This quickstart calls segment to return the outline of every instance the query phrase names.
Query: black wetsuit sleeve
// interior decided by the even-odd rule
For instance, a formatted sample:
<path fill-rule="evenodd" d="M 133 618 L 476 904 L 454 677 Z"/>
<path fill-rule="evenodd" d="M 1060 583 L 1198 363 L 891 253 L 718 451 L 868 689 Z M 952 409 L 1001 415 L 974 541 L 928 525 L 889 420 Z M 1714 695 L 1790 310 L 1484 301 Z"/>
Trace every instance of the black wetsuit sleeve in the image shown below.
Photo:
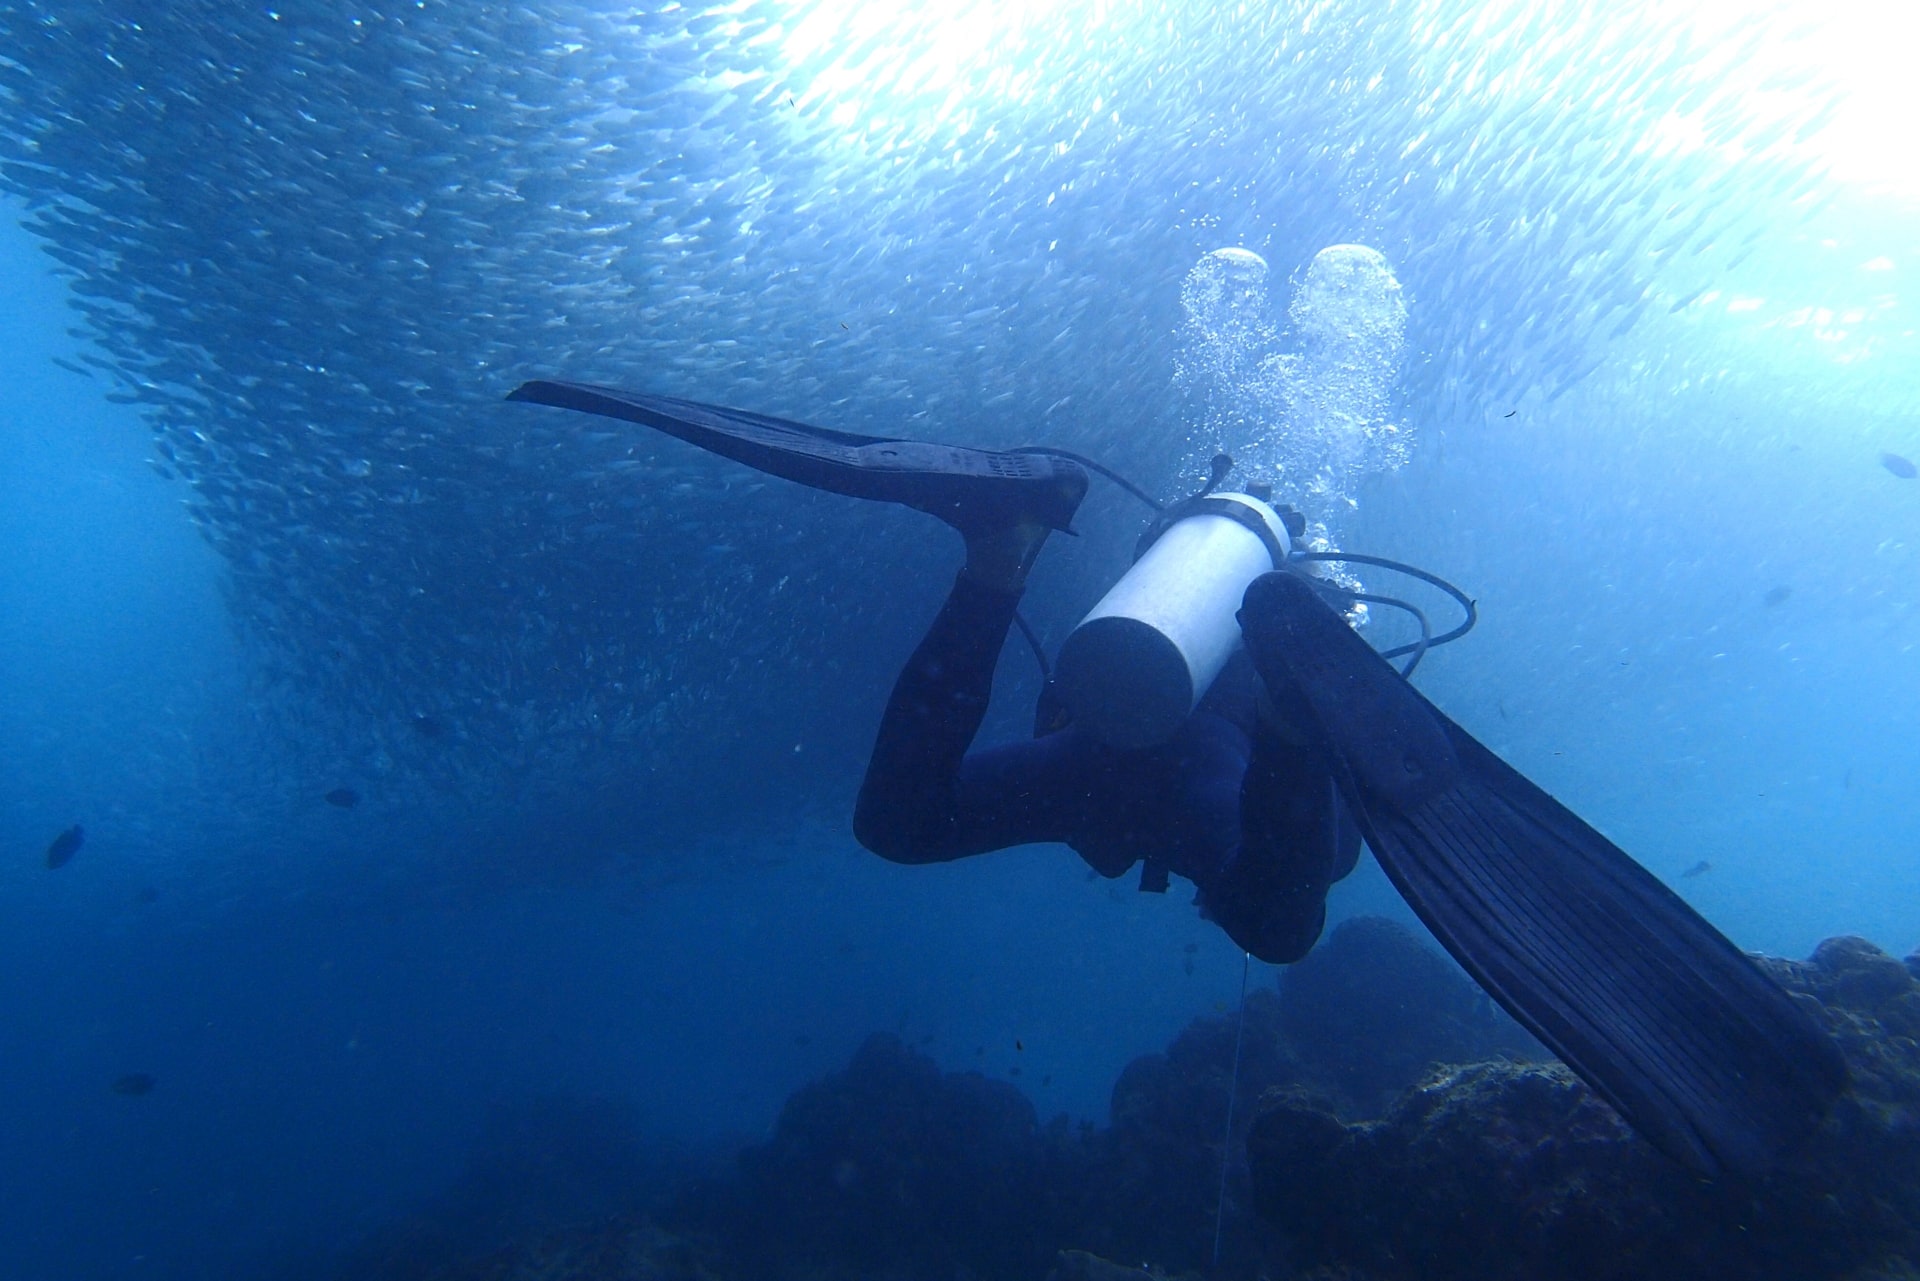
<path fill-rule="evenodd" d="M 980 585 L 962 576 L 895 683 L 855 808 L 854 833 L 866 848 L 892 861 L 912 864 L 946 861 L 1019 844 L 1071 839 L 1077 816 L 1075 775 L 1080 767 L 1064 734 L 967 753 L 988 708 L 994 669 L 1020 597 Z"/>

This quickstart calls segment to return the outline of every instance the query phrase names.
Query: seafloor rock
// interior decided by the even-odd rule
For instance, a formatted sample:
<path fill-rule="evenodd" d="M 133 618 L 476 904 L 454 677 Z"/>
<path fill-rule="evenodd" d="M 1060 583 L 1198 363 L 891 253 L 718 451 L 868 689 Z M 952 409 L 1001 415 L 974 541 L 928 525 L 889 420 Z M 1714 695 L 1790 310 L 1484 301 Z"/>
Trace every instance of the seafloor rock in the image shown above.
<path fill-rule="evenodd" d="M 1268 1088 L 1298 1079 L 1298 1066 L 1278 1035 L 1279 1001 L 1271 992 L 1252 992 L 1241 1016 L 1203 1017 L 1188 1025 L 1164 1052 L 1137 1057 L 1122 1072 L 1112 1091 L 1110 1127 L 1084 1135 L 1080 1149 L 1084 1178 L 1073 1192 L 1072 1212 L 1062 1225 L 1063 1241 L 1114 1259 L 1147 1260 L 1172 1269 L 1196 1269 L 1210 1260 L 1220 1202 L 1223 1152 L 1231 1154 L 1223 1227 L 1224 1259 L 1241 1259 L 1250 1249 L 1249 1231 L 1261 1228 L 1246 1212 L 1246 1177 L 1241 1155 L 1255 1103 Z M 1231 1139 L 1227 1135 L 1230 1092 L 1234 1091 L 1236 1041 L 1240 1050 Z"/>
<path fill-rule="evenodd" d="M 1920 982 L 1907 967 L 1859 939 L 1835 939 L 1823 944 L 1808 963 L 1761 962 L 1784 986 L 1808 999 L 1846 1053 L 1855 1085 L 1800 1161 L 1744 1191 L 1700 1182 L 1652 1150 L 1576 1079 L 1559 1066 L 1488 1063 L 1443 1069 L 1406 1094 L 1378 1122 L 1347 1124 L 1296 1091 L 1268 1096 L 1249 1136 L 1249 1158 L 1258 1209 L 1288 1234 L 1297 1262 L 1330 1275 L 1429 1281 L 1498 1281 L 1547 1276 L 1574 1281 L 1640 1281 L 1717 1276 L 1786 1281 L 1897 1276 L 1920 1248 Z"/>
<path fill-rule="evenodd" d="M 1110 1126 L 1042 1124 L 1017 1088 L 970 1073 L 949 1073 L 888 1035 L 870 1038 L 845 1069 L 794 1093 L 769 1141 L 743 1152 L 731 1173 L 698 1181 L 649 1217 L 640 1207 L 564 1231 L 535 1231 L 509 1250 L 414 1251 L 405 1271 L 348 1273 L 452 1281 L 1110 1281 L 1184 1273 L 1294 1281 L 1644 1281 L 1723 1276 L 1749 1281 L 1920 1281 L 1909 1260 L 1920 1259 L 1920 991 L 1913 969 L 1857 939 L 1828 940 L 1808 962 L 1760 962 L 1830 1028 L 1847 1056 L 1855 1084 L 1802 1162 L 1739 1194 L 1693 1179 L 1632 1134 L 1614 1112 L 1559 1065 L 1501 1059 L 1427 1068 L 1451 1046 L 1476 1057 L 1500 1051 L 1502 1031 L 1486 1027 L 1460 977 L 1403 934 L 1362 923 L 1336 930 L 1327 951 L 1351 973 L 1308 974 L 1299 992 L 1254 993 L 1246 1007 L 1220 1267 L 1210 1266 L 1238 1017 L 1199 1018 L 1163 1052 L 1134 1060 L 1115 1085 Z M 1372 1004 L 1343 1039 L 1284 1033 L 1289 999 L 1336 1019 L 1341 999 Z M 1383 1115 L 1361 1112 L 1362 1095 L 1395 1079 L 1350 1071 L 1367 1054 L 1391 1061 L 1402 1088 Z M 541 1172 L 551 1164 L 534 1151 L 516 1163 Z"/>
<path fill-rule="evenodd" d="M 786 1102 L 772 1139 L 741 1154 L 739 1178 L 729 1194 L 735 1210 L 722 1218 L 731 1249 L 749 1276 L 820 1275 L 823 1268 L 848 1269 L 859 1275 L 952 1278 L 957 1267 L 985 1276 L 1043 1276 L 1060 1245 L 1053 1232 L 1060 1216 L 1057 1198 L 1083 1182 L 1084 1172 L 1058 1164 L 1073 1152 L 1064 1123 L 1043 1133 L 1032 1105 L 1016 1087 L 973 1073 L 943 1073 L 935 1062 L 883 1033 L 869 1038 L 845 1070 L 801 1089 Z"/>

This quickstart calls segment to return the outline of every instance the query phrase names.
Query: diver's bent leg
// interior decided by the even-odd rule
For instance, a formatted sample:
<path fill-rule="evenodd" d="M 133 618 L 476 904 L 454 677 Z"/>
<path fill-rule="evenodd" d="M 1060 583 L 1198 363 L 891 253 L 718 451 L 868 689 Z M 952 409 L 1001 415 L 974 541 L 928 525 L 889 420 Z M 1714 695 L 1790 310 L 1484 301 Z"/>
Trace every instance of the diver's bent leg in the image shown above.
<path fill-rule="evenodd" d="M 862 846 L 894 862 L 911 863 L 947 861 L 977 851 L 959 847 L 958 780 L 963 759 L 987 711 L 993 673 L 1021 593 L 983 585 L 963 571 L 925 637 L 901 672 L 887 705 L 854 812 L 854 832 Z"/>

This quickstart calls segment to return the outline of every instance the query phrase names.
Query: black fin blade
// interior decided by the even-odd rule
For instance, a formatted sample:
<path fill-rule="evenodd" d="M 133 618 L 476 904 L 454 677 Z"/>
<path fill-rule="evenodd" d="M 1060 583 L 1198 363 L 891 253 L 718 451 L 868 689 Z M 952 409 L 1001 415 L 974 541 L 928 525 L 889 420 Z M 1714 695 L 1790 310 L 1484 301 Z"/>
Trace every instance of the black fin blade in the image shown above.
<path fill-rule="evenodd" d="M 830 430 L 756 413 L 589 384 L 536 379 L 520 386 L 507 399 L 590 413 L 649 426 L 722 457 L 819 490 L 868 500 L 895 502 L 932 514 L 965 530 L 972 523 L 1005 521 L 1028 515 L 1055 529 L 1067 530 L 1086 488 L 1086 476 L 1076 465 L 1033 452 L 998 452 Z"/>
<path fill-rule="evenodd" d="M 857 449 L 867 445 L 892 443 L 891 438 L 871 437 L 825 429 L 778 418 L 694 402 L 595 385 L 537 379 L 520 385 L 506 399 L 584 412 L 648 426 L 713 453 L 781 477 L 817 487 L 839 467 L 859 467 Z"/>
<path fill-rule="evenodd" d="M 1498 758 L 1427 702 L 1300 579 L 1273 573 L 1249 589 L 1241 618 L 1255 662 L 1279 702 L 1318 737 L 1371 848 L 1397 887 L 1440 942 L 1499 1001 L 1655 1145 L 1701 1174 L 1758 1174 L 1805 1139 L 1846 1084 L 1845 1060 L 1804 1010 L 1720 933 L 1626 854 Z"/>
<path fill-rule="evenodd" d="M 1423 921 L 1485 988 L 1659 1148 L 1701 1174 L 1758 1175 L 1805 1142 L 1846 1083 L 1846 1068 L 1838 1049 L 1800 1006 L 1735 946 L 1636 862 L 1450 722 L 1446 726 L 1467 769 L 1467 778 L 1411 812 L 1366 803 L 1360 822 L 1383 867 Z"/>

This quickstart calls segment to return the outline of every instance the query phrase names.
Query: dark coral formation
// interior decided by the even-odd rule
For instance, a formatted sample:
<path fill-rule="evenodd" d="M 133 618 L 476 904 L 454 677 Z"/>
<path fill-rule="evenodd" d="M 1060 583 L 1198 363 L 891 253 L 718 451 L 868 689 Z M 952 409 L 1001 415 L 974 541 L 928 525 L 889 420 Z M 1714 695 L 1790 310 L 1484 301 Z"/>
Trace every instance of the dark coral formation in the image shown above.
<path fill-rule="evenodd" d="M 1723 1276 L 1762 1281 L 1913 1281 L 1920 1252 L 1920 957 L 1903 964 L 1858 939 L 1828 940 L 1807 963 L 1761 962 L 1813 1006 L 1845 1049 L 1856 1086 L 1803 1161 L 1754 1187 L 1700 1183 L 1653 1151 L 1559 1064 L 1521 1060 L 1518 1030 L 1488 1014 L 1459 972 L 1399 928 L 1363 921 L 1336 931 L 1318 958 L 1247 1002 L 1221 1264 L 1210 1262 L 1238 1020 L 1198 1019 L 1165 1052 L 1135 1060 L 1116 1083 L 1109 1127 L 1044 1124 L 1016 1087 L 971 1073 L 947 1073 L 891 1036 L 871 1037 L 845 1069 L 794 1094 L 768 1142 L 744 1151 L 731 1174 L 690 1184 L 669 1207 L 521 1242 L 482 1259 L 406 1273 L 436 1281 L 839 1281 L 856 1277 L 900 1281 L 1138 1281 L 1182 1275 L 1310 1281 L 1645 1280 Z M 1391 1094 L 1383 1113 L 1364 1105 Z"/>
<path fill-rule="evenodd" d="M 869 1038 L 844 1071 L 802 1089 L 788 1100 L 771 1141 L 742 1153 L 738 1179 L 720 1192 L 721 1212 L 706 1209 L 707 1220 L 731 1245 L 744 1276 L 812 1275 L 831 1266 L 861 1275 L 952 1276 L 956 1265 L 986 1276 L 1041 1275 L 1057 1249 L 1048 1243 L 1048 1226 L 1060 1214 L 1055 1199 L 1072 1185 L 1071 1171 L 1060 1167 L 1062 1126 L 1043 1134 L 1032 1104 L 1016 1087 L 973 1073 L 944 1074 L 932 1060 L 885 1034 Z"/>
<path fill-rule="evenodd" d="M 1920 1253 L 1920 986 L 1913 969 L 1857 938 L 1824 942 L 1809 962 L 1763 961 L 1784 986 L 1810 1000 L 1847 1055 L 1855 1086 L 1801 1160 L 1754 1187 L 1702 1184 L 1659 1156 L 1560 1066 L 1487 1063 L 1444 1069 L 1401 1097 L 1379 1121 L 1348 1124 L 1296 1093 L 1276 1092 L 1265 1101 L 1248 1143 L 1257 1205 L 1290 1238 L 1299 1261 L 1348 1278 L 1497 1281 L 1545 1276 L 1581 1281 L 1729 1276 L 1798 1281 L 1856 1276 L 1868 1267 L 1897 1272 Z"/>
<path fill-rule="evenodd" d="M 1079 1276 L 1099 1255 L 1193 1270 L 1211 1257 L 1237 1023 L 1231 1018 L 1207 1018 L 1190 1025 L 1165 1053 L 1145 1056 L 1128 1066 L 1114 1089 L 1111 1127 L 1072 1126 L 1062 1117 L 1043 1127 L 1018 1089 L 973 1073 L 949 1073 L 889 1035 L 872 1036 L 844 1071 L 807 1087 L 791 1098 L 770 1141 L 741 1154 L 739 1177 L 691 1197 L 682 1210 L 712 1238 L 728 1242 L 729 1262 L 740 1276 L 772 1278 L 850 1274 L 898 1278 L 1007 1277 Z M 1260 993 L 1250 1004 L 1232 1152 L 1241 1151 L 1253 1104 L 1267 1086 L 1288 1079 L 1289 1061 L 1276 1042 L 1277 1001 Z M 1229 1194 L 1229 1254 L 1245 1255 L 1258 1227 L 1236 1208 L 1245 1195 Z M 1235 1194 L 1245 1186 L 1244 1168 L 1236 1168 Z M 1062 1258 L 1070 1247 L 1086 1257 Z"/>
<path fill-rule="evenodd" d="M 1164 1052 L 1138 1057 L 1123 1070 L 1113 1089 L 1108 1129 L 1083 1133 L 1080 1158 L 1086 1173 L 1075 1197 L 1075 1213 L 1059 1242 L 1117 1259 L 1152 1260 L 1175 1269 L 1194 1269 L 1210 1259 L 1220 1202 L 1223 1153 L 1230 1154 L 1222 1256 L 1231 1260 L 1247 1253 L 1258 1227 L 1245 1216 L 1244 1141 L 1256 1102 L 1269 1087 L 1294 1079 L 1298 1064 L 1278 1037 L 1279 1003 L 1271 993 L 1254 992 L 1246 1003 L 1231 1140 L 1227 1136 L 1229 1096 L 1234 1084 L 1235 1042 L 1242 1032 L 1236 1017 L 1204 1017 L 1189 1025 Z"/>
<path fill-rule="evenodd" d="M 1545 1054 L 1520 1027 L 1490 1003 L 1449 959 L 1391 920 L 1365 916 L 1344 922 L 1304 960 L 1282 972 L 1277 993 L 1253 992 L 1245 1005 L 1221 1261 L 1229 1273 L 1265 1259 L 1271 1242 L 1244 1212 L 1248 1199 L 1243 1151 L 1255 1104 L 1267 1090 L 1285 1088 L 1309 1092 L 1345 1115 L 1374 1115 L 1435 1063 Z M 1141 1056 L 1124 1069 L 1113 1091 L 1110 1128 L 1087 1136 L 1084 1202 L 1069 1241 L 1114 1259 L 1151 1259 L 1171 1268 L 1198 1268 L 1210 1262 L 1219 1201 L 1222 1145 L 1239 1019 L 1197 1019 L 1161 1054 Z"/>

